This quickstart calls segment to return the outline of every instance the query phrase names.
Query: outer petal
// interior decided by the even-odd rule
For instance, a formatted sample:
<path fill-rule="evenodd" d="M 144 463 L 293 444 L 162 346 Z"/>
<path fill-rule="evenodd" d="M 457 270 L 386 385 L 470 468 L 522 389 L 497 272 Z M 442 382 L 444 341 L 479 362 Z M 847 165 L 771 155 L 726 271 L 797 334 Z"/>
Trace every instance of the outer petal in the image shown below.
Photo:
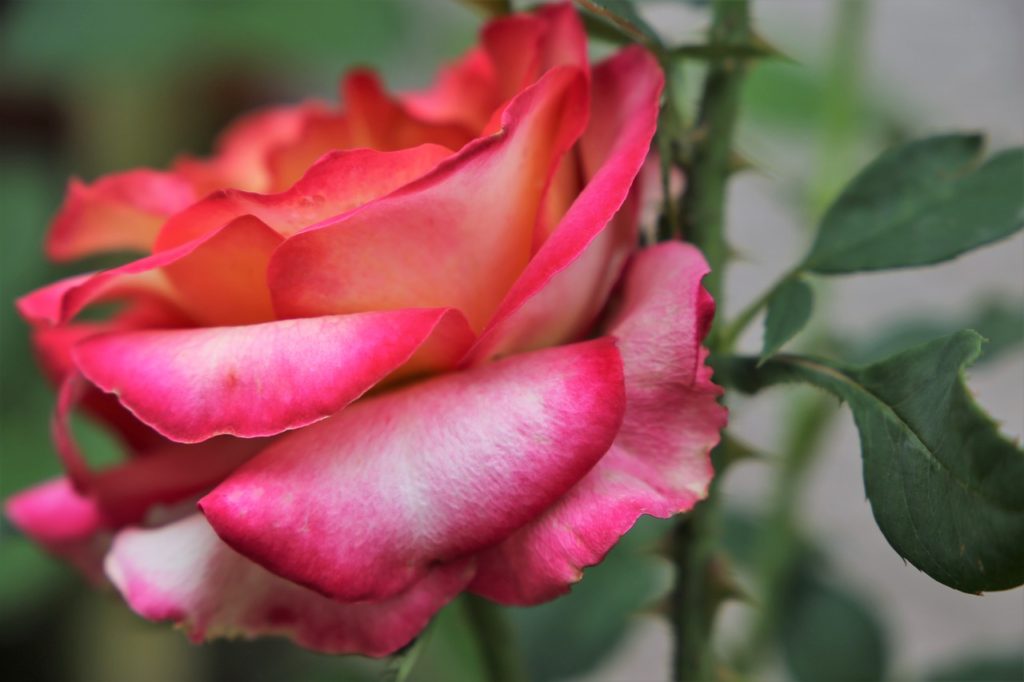
<path fill-rule="evenodd" d="M 5 504 L 5 514 L 19 530 L 53 554 L 71 563 L 93 582 L 98 583 L 103 582 L 102 559 L 110 543 L 109 523 L 94 500 L 77 493 L 68 479 L 57 478 L 21 492 L 8 499 Z"/>
<path fill-rule="evenodd" d="M 478 555 L 479 571 L 470 589 L 493 600 L 513 604 L 532 604 L 563 594 L 581 576 L 583 567 L 597 563 L 642 513 L 665 518 L 688 509 L 705 496 L 712 474 L 709 454 L 726 422 L 726 410 L 715 401 L 721 390 L 710 382 L 710 370 L 702 365 L 705 354 L 699 346 L 712 317 L 714 304 L 698 282 L 708 269 L 700 253 L 685 244 L 670 243 L 641 252 L 627 273 L 622 311 L 609 330 L 619 338 L 625 370 L 627 408 L 622 428 L 611 449 L 589 473 L 546 513 L 501 544 Z"/>
<path fill-rule="evenodd" d="M 220 536 L 237 550 L 278 574 L 341 600 L 383 599 L 400 592 L 427 574 L 430 566 L 462 557 L 498 542 L 541 512 L 578 481 L 608 448 L 618 430 L 623 402 L 619 355 L 610 338 L 515 357 L 466 372 L 451 374 L 356 403 L 331 419 L 288 435 L 248 464 L 200 501 L 200 506 Z"/>
<path fill-rule="evenodd" d="M 234 219 L 247 214 L 253 215 L 281 235 L 290 236 L 327 218 L 341 214 L 382 196 L 423 175 L 452 153 L 447 148 L 436 145 L 421 146 L 395 152 L 382 152 L 366 149 L 331 152 L 314 164 L 302 178 L 287 191 L 277 194 L 260 194 L 235 190 L 224 190 L 213 194 L 174 216 L 166 223 L 157 240 L 156 250 L 165 250 L 210 233 Z"/>
<path fill-rule="evenodd" d="M 172 506 L 204 493 L 222 481 L 239 466 L 254 456 L 268 444 L 268 439 L 243 439 L 220 437 L 199 444 L 189 445 L 166 443 L 147 452 L 144 456 L 91 474 L 87 488 L 113 528 L 144 521 L 157 505 Z"/>
<path fill-rule="evenodd" d="M 458 308 L 464 312 L 475 330 L 481 328 L 530 256 L 532 233 L 545 184 L 562 152 L 576 138 L 585 119 L 583 79 L 577 69 L 560 66 L 518 97 L 505 113 L 505 131 L 474 143 L 419 181 L 347 215 L 290 238 L 275 254 L 269 272 L 275 307 L 281 316 L 302 316 L 421 306 Z"/>
<path fill-rule="evenodd" d="M 247 438 L 270 435 L 309 424 L 335 413 L 409 360 L 437 332 L 454 346 L 436 348 L 424 369 L 449 368 L 474 339 L 459 312 L 441 309 L 412 309 L 279 321 L 249 326 L 135 331 L 97 336 L 83 341 L 73 350 L 76 364 L 90 381 L 105 391 L 114 393 L 138 418 L 175 442 L 195 442 L 226 433 Z"/>
<path fill-rule="evenodd" d="M 477 361 L 516 350 L 547 346 L 576 338 L 592 324 L 635 241 L 635 207 L 630 207 L 621 221 L 610 222 L 626 200 L 631 187 L 647 155 L 656 124 L 659 97 L 664 77 L 653 57 L 639 48 L 628 48 L 595 68 L 593 82 L 593 116 L 578 148 L 583 168 L 590 180 L 552 235 L 547 239 L 505 297 L 472 355 Z"/>
<path fill-rule="evenodd" d="M 17 303 L 20 313 L 34 324 L 64 324 L 90 304 L 115 299 L 157 298 L 207 323 L 241 323 L 271 318 L 265 272 L 270 253 L 282 238 L 253 216 L 243 216 L 206 236 L 110 270 L 81 275 L 62 280 L 22 297 Z"/>
<path fill-rule="evenodd" d="M 340 603 L 274 575 L 231 549 L 218 538 L 202 516 L 197 514 L 157 530 L 127 530 L 118 535 L 106 563 L 107 574 L 134 610 L 147 619 L 180 621 L 194 642 L 225 635 L 286 635 L 303 647 L 334 654 L 353 653 L 382 656 L 401 648 L 420 632 L 439 609 L 461 591 L 471 575 L 472 567 L 464 562 L 435 567 L 425 577 L 400 595 L 379 602 Z"/>
<path fill-rule="evenodd" d="M 188 206 L 196 198 L 191 183 L 176 175 L 148 170 L 135 170 L 106 176 L 91 185 L 86 185 L 77 180 L 71 181 L 63 204 L 53 223 L 45 244 L 47 255 L 54 260 L 61 261 L 71 260 L 98 253 L 114 251 L 148 251 L 166 217 Z"/>
<path fill-rule="evenodd" d="M 37 327 L 32 331 L 32 342 L 43 371 L 53 385 L 60 386 L 69 376 L 78 372 L 72 360 L 72 348 L 78 343 L 89 337 L 97 334 L 146 328 L 163 328 L 187 326 L 189 322 L 181 318 L 178 312 L 152 300 L 142 300 L 122 311 L 108 321 Z M 136 419 L 114 397 L 91 386 L 86 389 L 81 402 L 84 409 L 110 427 L 134 453 L 139 453 L 159 443 L 166 442 L 164 438 Z"/>

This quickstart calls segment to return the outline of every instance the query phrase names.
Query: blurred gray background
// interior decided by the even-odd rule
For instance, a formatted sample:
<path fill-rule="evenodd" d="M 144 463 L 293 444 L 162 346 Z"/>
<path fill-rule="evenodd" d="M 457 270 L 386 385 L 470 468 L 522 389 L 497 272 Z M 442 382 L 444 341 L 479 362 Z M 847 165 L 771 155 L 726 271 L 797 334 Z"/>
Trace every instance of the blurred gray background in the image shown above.
<path fill-rule="evenodd" d="M 874 0 L 865 13 L 866 62 L 862 71 L 864 97 L 877 98 L 912 125 L 913 136 L 956 130 L 984 130 L 991 150 L 1024 143 L 1024 1 L 1010 0 Z M 804 519 L 817 538 L 825 540 L 837 570 L 873 603 L 891 629 L 893 668 L 897 675 L 926 670 L 969 651 L 1019 650 L 1024 669 L 1024 588 L 977 597 L 950 590 L 904 562 L 891 549 L 876 526 L 864 494 L 856 429 L 845 406 L 827 435 L 825 450 L 811 475 L 803 502 Z M 728 234 L 741 257 L 728 273 L 724 314 L 729 318 L 757 296 L 805 253 L 811 239 L 793 202 L 784 199 L 793 187 L 806 183 L 816 167 L 814 130 L 784 130 L 748 120 L 740 135 L 739 150 L 762 170 L 740 174 L 731 185 L 728 209 Z M 969 318 L 974 300 L 1001 296 L 1018 301 L 1024 297 L 1024 235 L 1020 235 L 939 266 L 829 280 L 814 314 L 841 336 L 865 339 L 874 331 L 910 317 Z M 838 3 L 827 0 L 754 0 L 755 24 L 767 39 L 803 65 L 813 69 L 828 62 Z M 1020 440 L 1024 431 L 1024 350 L 1019 348 L 969 372 L 969 382 L 980 404 L 1001 423 L 1005 433 Z M 585 679 L 613 682 L 667 679 L 670 632 L 664 620 L 642 617 L 605 667 Z M 780 389 L 752 398 L 731 398 L 732 425 L 753 444 L 777 443 L 783 418 L 781 394 L 796 389 Z M 770 464 L 744 463 L 729 471 L 724 488 L 728 503 L 756 508 L 765 500 L 772 477 Z M 676 35 L 696 41 L 704 16 L 673 3 L 645 3 L 645 9 L 660 27 L 691 25 L 695 30 Z M 726 635 L 737 627 L 745 607 L 732 603 L 722 611 L 719 625 Z M 740 349 L 755 353 L 760 350 L 761 330 L 755 323 L 744 336 Z M 857 167 L 878 151 L 867 144 L 854 152 Z"/>

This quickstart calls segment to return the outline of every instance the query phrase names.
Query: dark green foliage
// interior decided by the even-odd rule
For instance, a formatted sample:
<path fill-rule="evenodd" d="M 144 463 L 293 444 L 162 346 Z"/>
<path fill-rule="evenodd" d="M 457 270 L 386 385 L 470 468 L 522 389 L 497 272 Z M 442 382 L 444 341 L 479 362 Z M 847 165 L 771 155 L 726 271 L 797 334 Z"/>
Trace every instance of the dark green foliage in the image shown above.
<path fill-rule="evenodd" d="M 792 356 L 777 356 L 759 368 L 755 359 L 735 358 L 718 362 L 718 378 L 750 392 L 779 382 L 804 381 L 829 391 L 849 403 L 860 433 L 866 491 L 879 526 L 894 549 L 914 565 L 945 585 L 967 592 L 1009 589 L 1024 582 L 1024 452 L 999 434 L 995 424 L 977 406 L 963 382 L 963 370 L 980 354 L 982 338 L 972 331 L 964 331 L 918 347 L 864 368 L 849 367 L 828 361 Z"/>
<path fill-rule="evenodd" d="M 1024 342 L 1024 301 L 990 300 L 979 302 L 969 315 L 958 319 L 946 320 L 922 317 L 903 318 L 897 323 L 882 329 L 869 340 L 850 342 L 835 342 L 842 349 L 842 357 L 859 364 L 866 364 L 880 360 L 895 353 L 965 328 L 975 330 L 986 339 L 979 362 L 991 361 L 1005 352 Z"/>
<path fill-rule="evenodd" d="M 926 138 L 890 149 L 875 160 L 849 184 L 824 216 L 817 238 L 804 264 L 806 270 L 824 274 L 839 274 L 867 270 L 925 265 L 947 260 L 973 248 L 1007 236 L 1024 225 L 1024 149 L 1014 149 L 1001 152 L 976 169 L 984 140 L 978 135 L 956 134 Z"/>
<path fill-rule="evenodd" d="M 666 567 L 651 550 L 666 527 L 666 522 L 645 517 L 609 554 L 601 564 L 587 568 L 583 580 L 573 586 L 571 593 L 551 602 L 530 608 L 509 610 L 518 633 L 518 640 L 525 654 L 530 679 L 540 682 L 575 678 L 595 669 L 606 657 L 625 633 L 636 613 L 653 600 L 667 586 L 664 574 Z"/>
<path fill-rule="evenodd" d="M 785 608 L 781 611 L 780 636 L 784 661 L 796 682 L 859 682 L 884 679 L 889 656 L 884 629 L 873 611 L 855 594 L 809 573 L 798 573 L 790 583 Z"/>

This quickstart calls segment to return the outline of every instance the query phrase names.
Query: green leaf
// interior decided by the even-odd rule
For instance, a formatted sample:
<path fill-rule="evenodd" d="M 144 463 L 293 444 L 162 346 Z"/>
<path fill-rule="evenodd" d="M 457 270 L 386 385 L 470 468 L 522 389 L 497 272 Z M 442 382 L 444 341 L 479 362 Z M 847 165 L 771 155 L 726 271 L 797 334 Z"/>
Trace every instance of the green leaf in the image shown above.
<path fill-rule="evenodd" d="M 979 135 L 956 134 L 928 138 L 891 148 L 870 164 L 848 185 L 824 216 L 817 239 L 803 265 L 808 271 L 829 274 L 925 265 L 948 260 L 966 251 L 1009 235 L 1024 226 L 1024 149 L 1017 148 L 998 153 L 976 169 L 983 142 Z"/>
<path fill-rule="evenodd" d="M 963 382 L 963 370 L 980 354 L 982 338 L 973 331 L 962 331 L 865 367 L 850 367 L 823 360 L 792 356 L 777 356 L 759 367 L 753 358 L 723 358 L 716 363 L 716 376 L 746 392 L 782 382 L 804 381 L 829 391 L 849 403 L 860 434 L 866 492 L 879 527 L 893 548 L 908 561 L 941 583 L 965 592 L 1009 589 L 1024 582 L 1024 452 L 999 434 L 994 422 L 978 408 Z"/>
<path fill-rule="evenodd" d="M 1019 682 L 1024 679 L 1024 661 L 1018 651 L 1008 651 L 1000 653 L 996 652 L 983 655 L 971 655 L 934 671 L 925 678 L 929 682 L 962 682 L 966 681 L 975 682 Z"/>
<path fill-rule="evenodd" d="M 763 347 L 761 358 L 762 362 L 775 353 L 804 327 L 811 315 L 813 304 L 813 293 L 809 285 L 799 277 L 787 280 L 769 299 L 767 306 Z"/>
<path fill-rule="evenodd" d="M 971 314 L 958 319 L 944 320 L 924 317 L 920 318 L 903 318 L 895 324 L 879 331 L 869 340 L 860 340 L 837 342 L 837 346 L 842 348 L 842 356 L 860 364 L 867 364 L 920 344 L 965 328 L 975 330 L 987 340 L 978 363 L 991 361 L 1007 351 L 1024 343 L 1024 301 L 990 299 L 975 304 Z"/>
<path fill-rule="evenodd" d="M 508 610 L 525 654 L 530 679 L 541 682 L 581 677 L 601 663 L 627 631 L 631 616 L 646 607 L 666 590 L 670 584 L 665 561 L 653 554 L 657 540 L 670 526 L 661 520 L 643 517 L 600 564 L 586 568 L 583 580 L 573 586 L 570 593 L 553 601 L 535 607 Z"/>
<path fill-rule="evenodd" d="M 856 682 L 885 679 L 888 657 L 885 633 L 875 613 L 855 594 L 812 575 L 802 575 L 793 581 L 788 591 L 785 607 L 781 611 L 780 636 L 784 660 L 796 682 Z"/>

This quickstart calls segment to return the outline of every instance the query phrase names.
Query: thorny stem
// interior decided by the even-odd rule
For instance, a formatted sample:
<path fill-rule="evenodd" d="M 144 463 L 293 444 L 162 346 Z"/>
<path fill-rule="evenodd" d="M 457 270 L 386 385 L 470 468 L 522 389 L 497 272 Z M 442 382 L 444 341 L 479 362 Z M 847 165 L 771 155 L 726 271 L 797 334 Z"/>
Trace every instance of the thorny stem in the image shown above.
<path fill-rule="evenodd" d="M 800 489 L 821 450 L 821 442 L 836 412 L 834 402 L 819 395 L 799 396 L 790 407 L 791 418 L 784 421 L 790 425 L 782 450 L 783 457 L 776 475 L 775 488 L 769 508 L 766 529 L 755 551 L 761 603 L 751 628 L 737 656 L 737 668 L 741 674 L 747 673 L 757 664 L 782 616 L 787 585 L 800 549 L 799 521 Z M 822 137 L 819 149 L 818 169 L 813 178 L 808 199 L 809 214 L 816 221 L 846 179 L 853 165 L 852 145 L 861 89 L 858 67 L 862 62 L 869 0 L 844 0 L 836 8 L 831 66 L 822 110 Z M 758 300 L 742 313 L 722 336 L 727 336 L 734 326 L 736 336 L 765 302 Z M 765 300 L 794 273 L 794 269 L 769 291 Z M 819 298 L 827 293 L 820 288 L 817 293 Z"/>
<path fill-rule="evenodd" d="M 681 221 L 684 237 L 699 247 L 711 264 L 711 270 L 703 284 L 721 306 L 723 267 L 728 256 L 728 246 L 724 232 L 724 209 L 727 180 L 730 174 L 733 135 L 740 105 L 741 87 L 747 60 L 737 56 L 727 56 L 712 62 L 706 77 L 696 124 L 696 141 L 685 169 L 688 188 L 682 207 Z M 750 39 L 749 11 L 748 0 L 715 0 L 710 37 L 711 45 L 747 44 Z"/>
<path fill-rule="evenodd" d="M 708 259 L 711 271 L 703 283 L 721 307 L 723 272 L 729 251 L 724 231 L 726 187 L 731 168 L 731 153 L 746 61 L 743 57 L 731 55 L 712 61 L 706 76 L 697 119 L 696 138 L 685 168 L 688 187 L 681 209 L 680 221 L 684 237 L 700 248 Z M 721 596 L 722 579 L 714 548 L 718 532 L 717 485 L 713 483 L 708 499 L 677 525 L 672 541 L 671 555 L 676 569 L 676 583 L 671 602 L 675 642 L 673 677 L 676 681 L 709 680 L 717 677 L 710 642 L 714 614 Z M 748 0 L 716 0 L 713 7 L 710 44 L 723 46 L 749 43 L 751 34 Z M 713 352 L 718 352 L 717 333 L 714 329 L 707 343 Z"/>

